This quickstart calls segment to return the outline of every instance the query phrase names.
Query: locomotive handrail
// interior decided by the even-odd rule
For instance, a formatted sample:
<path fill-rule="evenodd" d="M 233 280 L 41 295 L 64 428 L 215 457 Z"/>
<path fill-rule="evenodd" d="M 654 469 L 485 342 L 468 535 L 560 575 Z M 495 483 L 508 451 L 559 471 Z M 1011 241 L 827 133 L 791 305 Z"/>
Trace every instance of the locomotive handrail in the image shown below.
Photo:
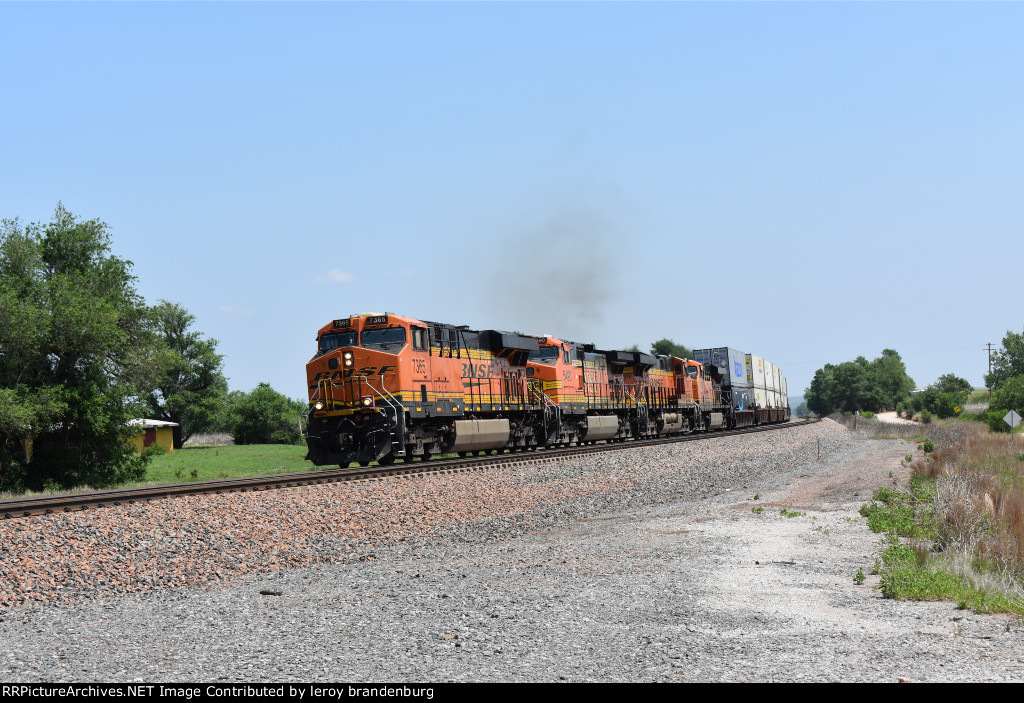
<path fill-rule="evenodd" d="M 386 403 L 397 411 L 400 410 L 404 413 L 404 405 L 384 387 L 383 374 L 381 377 L 381 389 L 378 391 L 369 381 L 368 377 L 365 376 L 357 377 L 363 379 L 369 389 L 383 398 L 385 394 L 394 402 L 385 401 Z"/>
<path fill-rule="evenodd" d="M 335 410 L 335 405 L 333 395 L 333 385 L 329 379 L 322 379 L 318 384 L 317 390 L 321 398 L 328 410 Z"/>

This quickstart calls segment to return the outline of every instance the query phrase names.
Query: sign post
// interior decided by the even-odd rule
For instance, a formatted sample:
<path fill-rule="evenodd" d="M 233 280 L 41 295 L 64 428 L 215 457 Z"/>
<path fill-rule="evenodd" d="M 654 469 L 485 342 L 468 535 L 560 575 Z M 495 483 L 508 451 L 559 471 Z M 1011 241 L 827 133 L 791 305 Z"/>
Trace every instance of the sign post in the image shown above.
<path fill-rule="evenodd" d="M 1021 419 L 1019 415 L 1015 411 L 1011 410 L 1003 417 L 1004 421 L 1011 426 L 1011 440 L 1013 437 L 1014 431 L 1016 426 L 1020 423 Z"/>

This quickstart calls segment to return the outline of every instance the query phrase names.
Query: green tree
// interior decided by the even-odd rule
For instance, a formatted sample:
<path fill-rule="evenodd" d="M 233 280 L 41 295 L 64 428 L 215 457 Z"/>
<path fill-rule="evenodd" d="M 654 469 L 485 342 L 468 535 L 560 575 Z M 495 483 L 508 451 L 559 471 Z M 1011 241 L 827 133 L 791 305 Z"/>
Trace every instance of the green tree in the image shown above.
<path fill-rule="evenodd" d="M 862 410 L 877 412 L 894 408 L 906 399 L 914 385 L 912 379 L 906 374 L 905 367 L 898 353 L 890 349 L 885 349 L 881 356 L 870 362 L 862 355 L 855 360 L 835 365 L 827 364 L 816 372 L 809 387 L 805 391 L 805 401 L 809 409 L 819 415 L 824 416 L 840 410 L 851 412 Z"/>
<path fill-rule="evenodd" d="M 137 390 L 145 381 L 152 338 L 146 328 L 146 306 L 135 291 L 130 262 L 112 256 L 107 225 L 97 220 L 81 221 L 59 204 L 50 223 L 22 225 L 17 219 L 0 221 L 0 459 L 0 482 L 6 489 L 39 488 L 49 480 L 64 486 L 86 485 L 103 486 L 141 478 L 147 461 L 126 440 L 137 432 L 127 422 L 141 414 Z"/>
<path fill-rule="evenodd" d="M 307 404 L 291 399 L 273 390 L 267 383 L 261 383 L 249 393 L 235 392 L 231 394 L 231 401 L 228 413 L 228 423 L 236 444 L 294 444 L 301 443 L 302 437 L 299 428 L 299 417 L 306 410 Z"/>
<path fill-rule="evenodd" d="M 676 343 L 672 339 L 664 338 L 654 342 L 651 346 L 651 353 L 655 355 L 660 355 L 673 356 L 690 359 L 692 358 L 692 351 L 686 347 Z"/>
<path fill-rule="evenodd" d="M 891 349 L 884 349 L 881 355 L 869 364 L 869 383 L 872 389 L 872 407 L 866 408 L 876 412 L 895 409 L 898 404 L 906 399 L 914 388 L 914 382 L 907 374 L 904 362 L 896 351 Z"/>
<path fill-rule="evenodd" d="M 947 393 L 958 394 L 962 393 L 965 400 L 973 388 L 972 384 L 968 381 L 951 373 L 941 375 L 934 385 L 940 393 Z"/>
<path fill-rule="evenodd" d="M 992 372 L 985 375 L 984 381 L 988 387 L 995 389 L 1011 378 L 1024 375 L 1024 334 L 1018 334 L 1008 330 L 1002 341 L 1002 349 L 992 353 Z"/>
<path fill-rule="evenodd" d="M 863 357 L 859 357 L 857 361 L 841 363 L 835 367 L 832 374 L 833 380 L 833 403 L 837 409 L 852 412 L 863 409 L 871 409 L 869 377 L 867 369 L 867 362 Z"/>
<path fill-rule="evenodd" d="M 827 364 L 822 368 L 817 370 L 809 387 L 804 391 L 805 402 L 809 410 L 822 417 L 835 412 L 836 407 L 833 400 L 834 393 L 833 389 L 834 383 L 832 375 L 835 366 L 831 364 Z"/>
<path fill-rule="evenodd" d="M 203 339 L 201 333 L 190 330 L 196 318 L 180 305 L 162 299 L 151 311 L 152 326 L 158 343 L 153 363 L 155 378 L 147 398 L 151 418 L 177 423 L 174 429 L 174 446 L 179 449 L 194 433 L 214 430 L 224 423 L 227 404 L 227 382 L 222 372 L 222 355 L 216 353 L 217 339 Z"/>
<path fill-rule="evenodd" d="M 1010 432 L 1010 426 L 1002 420 L 1008 411 L 1013 410 L 1024 417 L 1024 375 L 1019 375 L 1004 380 L 996 391 L 994 391 L 990 401 L 987 415 L 989 427 L 994 430 Z"/>

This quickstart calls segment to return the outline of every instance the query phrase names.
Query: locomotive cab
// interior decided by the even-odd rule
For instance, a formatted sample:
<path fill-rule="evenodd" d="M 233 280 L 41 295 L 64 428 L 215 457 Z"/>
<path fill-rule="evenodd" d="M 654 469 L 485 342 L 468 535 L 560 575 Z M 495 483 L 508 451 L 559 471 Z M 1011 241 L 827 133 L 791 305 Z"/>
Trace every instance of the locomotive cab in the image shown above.
<path fill-rule="evenodd" d="M 310 410 L 307 422 L 308 459 L 319 465 L 330 463 L 347 464 L 351 462 L 366 463 L 380 459 L 391 451 L 395 427 L 402 426 L 404 419 L 401 394 L 403 374 L 402 359 L 412 340 L 417 338 L 415 321 L 393 315 L 368 313 L 335 320 L 318 332 L 318 353 L 306 364 Z M 420 323 L 419 331 L 426 331 Z"/>

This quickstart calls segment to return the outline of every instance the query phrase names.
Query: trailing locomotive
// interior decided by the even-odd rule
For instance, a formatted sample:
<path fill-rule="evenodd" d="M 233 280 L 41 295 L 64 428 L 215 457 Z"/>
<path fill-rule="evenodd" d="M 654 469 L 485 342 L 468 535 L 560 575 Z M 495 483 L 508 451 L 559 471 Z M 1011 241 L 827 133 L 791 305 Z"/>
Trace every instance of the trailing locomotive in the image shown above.
<path fill-rule="evenodd" d="M 694 360 L 635 352 L 598 350 L 591 344 L 425 321 L 400 315 L 370 313 L 333 320 L 317 332 L 317 354 L 306 364 L 310 407 L 307 422 L 308 459 L 317 465 L 404 461 L 445 453 L 527 449 L 678 434 L 789 420 L 784 375 L 762 359 L 727 348 L 697 350 Z"/>

